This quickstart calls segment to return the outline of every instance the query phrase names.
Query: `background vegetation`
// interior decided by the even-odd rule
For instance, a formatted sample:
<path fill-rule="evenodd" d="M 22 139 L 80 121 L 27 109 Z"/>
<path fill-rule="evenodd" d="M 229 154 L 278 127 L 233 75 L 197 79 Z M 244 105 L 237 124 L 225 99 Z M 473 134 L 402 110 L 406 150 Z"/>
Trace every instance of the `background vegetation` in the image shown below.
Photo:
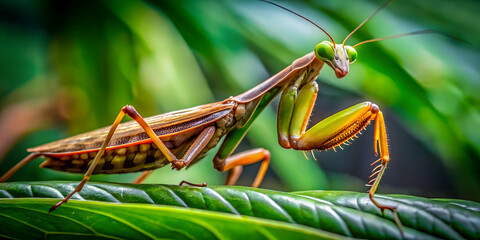
<path fill-rule="evenodd" d="M 0 156 L 0 173 L 4 172 L 25 156 L 27 148 L 111 124 L 121 107 L 132 103 L 144 117 L 221 100 L 247 90 L 287 66 L 294 60 L 313 50 L 317 43 L 328 38 L 322 32 L 307 22 L 281 9 L 259 1 L 65 1 L 0 1 Z M 421 35 L 358 46 L 359 58 L 351 67 L 350 74 L 342 80 L 336 79 L 332 70 L 325 66 L 318 81 L 321 88 L 311 123 L 315 123 L 327 116 L 356 103 L 367 100 L 377 103 L 384 112 L 389 133 L 391 162 L 379 190 L 384 193 L 405 193 L 430 197 L 462 198 L 480 201 L 480 192 L 472 190 L 480 186 L 480 69 L 480 22 L 478 18 L 480 2 L 472 0 L 453 1 L 406 0 L 393 2 L 354 35 L 348 43 L 353 44 L 363 40 L 423 29 L 436 29 L 463 40 L 459 41 L 439 35 Z M 365 191 L 364 184 L 370 174 L 370 163 L 374 160 L 372 128 L 343 151 L 315 153 L 318 160 L 305 160 L 302 153 L 283 149 L 277 145 L 275 122 L 276 103 L 261 115 L 239 148 L 264 147 L 272 151 L 272 164 L 262 187 L 283 190 L 327 189 Z M 320 24 L 339 42 L 384 1 L 336 1 L 317 0 L 313 1 L 278 2 Z M 198 182 L 206 181 L 211 185 L 222 184 L 223 175 L 212 168 L 212 155 L 186 171 L 176 172 L 168 168 L 157 170 L 147 183 L 177 183 L 183 180 Z M 11 180 L 80 180 L 81 176 L 38 169 L 39 159 L 18 172 Z M 138 174 L 95 176 L 94 180 L 132 182 Z M 247 167 L 240 184 L 250 185 L 258 166 Z"/>

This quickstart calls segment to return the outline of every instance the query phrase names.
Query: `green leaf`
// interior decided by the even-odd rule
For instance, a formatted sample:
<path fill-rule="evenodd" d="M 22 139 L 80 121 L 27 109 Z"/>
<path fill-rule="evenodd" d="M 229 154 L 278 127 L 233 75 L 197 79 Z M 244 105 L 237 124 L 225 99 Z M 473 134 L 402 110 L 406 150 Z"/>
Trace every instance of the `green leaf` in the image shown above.
<path fill-rule="evenodd" d="M 463 200 L 435 199 L 436 200 L 404 195 L 387 195 L 389 196 L 378 195 L 376 200 L 381 200 L 382 204 L 389 206 L 397 206 L 398 214 L 401 221 L 404 225 L 438 237 L 449 239 L 480 239 L 480 204 L 474 202 Z M 371 207 L 370 200 L 367 194 L 363 194 L 351 192 L 313 191 L 307 191 L 303 192 L 296 192 L 298 195 L 309 196 L 338 206 L 342 206 L 381 216 L 382 214 L 377 208 Z"/>
<path fill-rule="evenodd" d="M 200 188 L 171 185 L 167 185 L 96 183 L 88 183 L 79 194 L 75 194 L 72 199 L 103 201 L 121 203 L 142 203 L 168 205 L 201 209 L 237 215 L 243 215 L 289 223 L 295 226 L 303 225 L 350 237 L 376 239 L 398 239 L 402 237 L 398 228 L 393 221 L 391 213 L 386 211 L 384 215 L 371 203 L 367 194 L 347 192 L 314 191 L 287 193 L 269 190 L 234 186 L 220 186 Z M 398 214 L 404 226 L 405 237 L 409 239 L 419 239 L 446 238 L 454 239 L 469 238 L 478 238 L 480 230 L 480 218 L 477 203 L 467 201 L 449 200 L 434 200 L 408 196 L 394 195 L 386 196 L 378 195 L 377 199 L 381 204 L 398 206 Z M 76 186 L 78 182 L 34 182 L 30 183 L 0 183 L 0 198 L 61 198 L 71 192 Z M 68 202 L 53 212 L 65 214 L 72 212 L 64 209 L 72 203 Z M 46 209 L 37 215 L 46 214 Z M 1 205 L 7 200 L 0 200 Z M 0 214 L 4 214 L 4 210 L 0 210 Z M 114 214 L 108 210 L 108 214 Z M 183 227 L 179 224 L 177 228 Z"/>
<path fill-rule="evenodd" d="M 339 236 L 311 228 L 279 222 L 222 213 L 218 213 L 195 209 L 190 209 L 168 206 L 158 206 L 142 204 L 119 204 L 89 201 L 71 201 L 54 212 L 49 214 L 48 209 L 57 201 L 52 199 L 1 199 L 0 204 L 0 218 L 1 222 L 0 237 L 20 239 L 153 239 L 161 238 L 178 239 L 241 239 L 246 237 L 260 239 L 286 238 L 291 239 L 339 239 Z"/>
<path fill-rule="evenodd" d="M 443 201 L 452 205 L 456 205 L 470 210 L 476 212 L 480 212 L 480 203 L 465 200 L 455 199 L 434 199 L 438 201 Z"/>

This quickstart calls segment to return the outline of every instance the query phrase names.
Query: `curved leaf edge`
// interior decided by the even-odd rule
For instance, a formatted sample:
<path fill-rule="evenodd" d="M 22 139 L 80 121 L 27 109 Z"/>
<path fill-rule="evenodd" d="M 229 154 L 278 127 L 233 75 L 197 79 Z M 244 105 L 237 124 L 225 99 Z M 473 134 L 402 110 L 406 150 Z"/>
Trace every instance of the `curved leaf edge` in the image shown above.
<path fill-rule="evenodd" d="M 93 212 L 104 209 L 106 215 L 115 215 L 116 211 L 148 214 L 147 218 L 154 219 L 158 216 L 165 215 L 171 215 L 181 219 L 201 219 L 224 223 L 233 226 L 240 223 L 255 228 L 260 228 L 260 231 L 267 236 L 271 234 L 270 230 L 279 230 L 293 234 L 303 238 L 305 237 L 313 239 L 344 239 L 345 237 L 336 234 L 302 225 L 291 224 L 279 221 L 239 215 L 233 215 L 231 214 L 206 210 L 180 207 L 176 206 L 156 205 L 133 203 L 114 203 L 95 201 L 72 200 L 60 211 L 57 210 L 49 214 L 45 214 L 39 215 L 40 219 L 43 216 L 47 222 L 49 217 L 59 217 L 68 218 L 73 212 L 68 210 L 87 210 Z M 55 199 L 39 198 L 21 198 L 17 199 L 0 199 L 0 209 L 16 208 L 17 213 L 23 209 L 33 209 L 47 212 L 50 207 L 57 202 Z M 87 225 L 92 224 L 92 219 L 87 219 L 81 223 Z M 218 235 L 225 234 L 220 230 L 216 229 Z M 163 227 L 160 223 L 157 227 Z M 4 215 L 1 210 L 0 215 Z M 160 236 L 151 236 L 156 238 Z M 125 217 L 123 220 L 128 221 Z"/>

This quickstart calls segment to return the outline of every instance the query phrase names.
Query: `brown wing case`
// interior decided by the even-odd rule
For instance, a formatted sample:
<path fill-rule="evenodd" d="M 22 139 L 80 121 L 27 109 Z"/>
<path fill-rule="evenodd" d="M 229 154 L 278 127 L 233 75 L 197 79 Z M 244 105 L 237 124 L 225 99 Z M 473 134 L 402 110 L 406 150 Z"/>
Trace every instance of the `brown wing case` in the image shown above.
<path fill-rule="evenodd" d="M 186 109 L 145 118 L 145 120 L 152 128 L 158 136 L 166 136 L 181 133 L 188 130 L 207 123 L 213 122 L 226 115 L 233 108 L 234 104 L 232 103 L 217 102 Z M 64 139 L 56 141 L 28 149 L 29 152 L 52 153 L 56 153 L 82 151 L 100 148 L 110 128 L 108 127 L 99 129 Z M 108 146 L 110 147 L 135 143 L 150 139 L 137 122 L 132 120 L 119 125 Z"/>

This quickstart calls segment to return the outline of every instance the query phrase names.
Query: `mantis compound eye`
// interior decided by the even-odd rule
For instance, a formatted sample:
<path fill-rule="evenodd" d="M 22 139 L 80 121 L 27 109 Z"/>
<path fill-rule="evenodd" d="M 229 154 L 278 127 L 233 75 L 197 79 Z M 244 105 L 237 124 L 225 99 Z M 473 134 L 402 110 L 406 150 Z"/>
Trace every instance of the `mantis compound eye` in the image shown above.
<path fill-rule="evenodd" d="M 356 60 L 358 55 L 356 50 L 352 47 L 350 46 L 346 46 L 344 47 L 347 53 L 347 54 L 350 64 L 354 63 Z"/>
<path fill-rule="evenodd" d="M 318 58 L 323 61 L 333 61 L 334 57 L 335 57 L 335 53 L 333 48 L 333 44 L 328 41 L 324 41 L 320 43 L 315 47 L 315 53 L 317 57 Z"/>

